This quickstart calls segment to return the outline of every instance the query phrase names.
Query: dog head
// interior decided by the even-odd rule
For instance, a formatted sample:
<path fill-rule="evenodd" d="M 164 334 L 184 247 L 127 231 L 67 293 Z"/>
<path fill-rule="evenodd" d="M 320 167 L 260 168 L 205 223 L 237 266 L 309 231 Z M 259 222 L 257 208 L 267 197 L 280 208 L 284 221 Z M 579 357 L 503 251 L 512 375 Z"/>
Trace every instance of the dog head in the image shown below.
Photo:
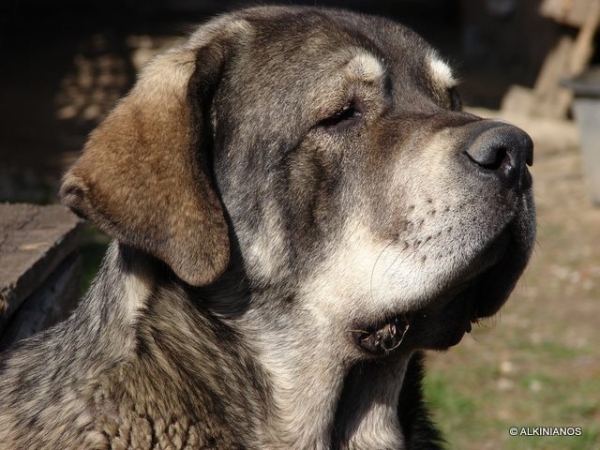
<path fill-rule="evenodd" d="M 183 282 L 196 286 L 211 284 L 219 278 L 236 252 L 251 292 L 277 292 L 268 308 L 285 310 L 293 301 L 302 312 L 347 336 L 349 348 L 361 341 L 348 330 L 375 330 L 400 318 L 411 326 L 404 346 L 442 348 L 456 343 L 474 320 L 494 314 L 506 300 L 527 262 L 534 240 L 535 221 L 528 164 L 532 164 L 532 142 L 526 133 L 506 123 L 482 119 L 461 111 L 454 75 L 437 53 L 412 31 L 384 19 L 331 10 L 271 7 L 251 9 L 219 18 L 200 28 L 186 43 L 156 58 L 142 73 L 134 89 L 91 136 L 82 156 L 66 176 L 61 193 L 64 202 L 121 242 L 163 260 Z"/>

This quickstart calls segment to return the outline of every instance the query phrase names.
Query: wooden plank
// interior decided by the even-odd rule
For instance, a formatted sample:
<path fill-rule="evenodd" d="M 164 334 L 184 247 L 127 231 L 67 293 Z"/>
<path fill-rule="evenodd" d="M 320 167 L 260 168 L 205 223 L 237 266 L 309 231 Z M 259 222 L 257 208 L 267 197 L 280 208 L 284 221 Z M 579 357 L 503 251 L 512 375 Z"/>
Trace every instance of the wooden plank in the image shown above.
<path fill-rule="evenodd" d="M 580 31 L 577 37 L 571 58 L 570 65 L 570 76 L 579 75 L 586 67 L 593 56 L 594 48 L 594 37 L 600 21 L 600 0 L 594 0 L 587 9 L 587 15 Z"/>
<path fill-rule="evenodd" d="M 555 118 L 561 118 L 565 116 L 569 105 L 572 99 L 572 94 L 570 90 L 560 86 L 560 80 L 568 77 L 570 64 L 571 53 L 573 49 L 574 45 L 573 39 L 568 36 L 564 36 L 560 40 L 556 47 L 548 55 L 536 82 L 534 89 L 532 105 L 529 113 L 533 116 Z"/>
<path fill-rule="evenodd" d="M 0 351 L 5 350 L 18 341 L 25 339 L 67 318 L 77 304 L 80 296 L 80 284 L 82 268 L 81 256 L 72 253 L 21 305 L 6 324 L 6 328 L 0 335 Z"/>
<path fill-rule="evenodd" d="M 534 102 L 534 94 L 532 89 L 517 85 L 512 85 L 502 99 L 501 109 L 503 112 L 524 115 L 530 115 Z"/>
<path fill-rule="evenodd" d="M 60 205 L 42 206 L 23 204 L 0 204 L 0 330 L 6 322 L 7 319 L 36 288 L 48 277 L 65 258 L 75 250 L 77 241 L 83 222 L 66 208 Z"/>
<path fill-rule="evenodd" d="M 575 40 L 565 35 L 546 59 L 535 85 L 532 105 L 530 111 L 531 115 L 539 117 L 558 118 L 564 118 L 567 114 L 572 103 L 573 95 L 571 90 L 560 85 L 561 81 L 579 74 L 587 67 L 594 51 L 594 37 L 600 22 L 600 0 L 595 0 L 589 5 L 588 14 Z"/>
<path fill-rule="evenodd" d="M 578 28 L 583 26 L 589 16 L 593 3 L 597 3 L 599 0 L 544 0 L 540 7 L 540 14 L 544 17 L 550 19 L 562 24 Z"/>

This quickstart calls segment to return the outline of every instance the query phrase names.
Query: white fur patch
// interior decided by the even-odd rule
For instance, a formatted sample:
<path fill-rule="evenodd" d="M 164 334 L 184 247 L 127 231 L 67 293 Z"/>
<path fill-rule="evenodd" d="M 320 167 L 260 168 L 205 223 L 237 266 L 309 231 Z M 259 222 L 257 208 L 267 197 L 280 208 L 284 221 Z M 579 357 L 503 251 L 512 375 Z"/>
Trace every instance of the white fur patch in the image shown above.
<path fill-rule="evenodd" d="M 127 321 L 132 324 L 135 323 L 140 312 L 144 307 L 147 299 L 151 291 L 151 283 L 140 273 L 131 272 L 124 275 L 123 280 L 123 296 L 121 302 L 124 315 Z"/>
<path fill-rule="evenodd" d="M 429 56 L 429 64 L 430 68 L 431 76 L 435 84 L 442 87 L 446 88 L 455 87 L 458 83 L 454 77 L 451 68 L 442 60 L 434 53 Z"/>
<path fill-rule="evenodd" d="M 355 56 L 347 65 L 346 70 L 349 76 L 358 80 L 370 83 L 374 82 L 383 75 L 384 69 L 381 63 L 372 55 L 363 51 Z"/>

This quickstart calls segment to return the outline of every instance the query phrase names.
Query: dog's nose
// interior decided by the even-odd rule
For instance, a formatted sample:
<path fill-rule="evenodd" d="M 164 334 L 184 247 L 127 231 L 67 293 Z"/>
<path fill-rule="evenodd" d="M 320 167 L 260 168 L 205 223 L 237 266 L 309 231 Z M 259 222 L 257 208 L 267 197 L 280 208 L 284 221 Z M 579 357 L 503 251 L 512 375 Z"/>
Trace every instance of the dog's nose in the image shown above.
<path fill-rule="evenodd" d="M 531 166 L 533 162 L 533 141 L 527 133 L 520 129 L 504 122 L 486 121 L 477 122 L 476 128 L 468 142 L 466 152 L 471 162 L 486 172 L 498 177 L 507 187 L 517 189 L 521 192 L 531 187 L 531 176 L 526 166 Z"/>

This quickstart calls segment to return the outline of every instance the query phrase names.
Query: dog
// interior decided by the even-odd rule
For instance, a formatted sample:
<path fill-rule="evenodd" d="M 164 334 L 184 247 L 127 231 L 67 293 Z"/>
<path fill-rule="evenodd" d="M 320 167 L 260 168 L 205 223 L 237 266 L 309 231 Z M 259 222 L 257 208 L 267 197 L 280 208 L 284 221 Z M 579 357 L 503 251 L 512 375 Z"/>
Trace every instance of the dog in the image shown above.
<path fill-rule="evenodd" d="M 334 9 L 268 6 L 228 13 L 199 27 L 186 42 L 155 58 L 143 71 L 133 89 L 91 135 L 82 154 L 65 176 L 60 193 L 64 203 L 114 238 L 92 287 L 70 319 L 20 344 L 3 356 L 0 366 L 0 449 L 442 449 L 443 440 L 430 418 L 421 396 L 422 350 L 443 350 L 457 344 L 476 321 L 496 313 L 512 291 L 530 256 L 535 236 L 535 215 L 529 166 L 533 161 L 533 143 L 525 132 L 502 121 L 483 119 L 462 111 L 455 76 L 439 54 L 414 32 L 387 19 Z"/>

